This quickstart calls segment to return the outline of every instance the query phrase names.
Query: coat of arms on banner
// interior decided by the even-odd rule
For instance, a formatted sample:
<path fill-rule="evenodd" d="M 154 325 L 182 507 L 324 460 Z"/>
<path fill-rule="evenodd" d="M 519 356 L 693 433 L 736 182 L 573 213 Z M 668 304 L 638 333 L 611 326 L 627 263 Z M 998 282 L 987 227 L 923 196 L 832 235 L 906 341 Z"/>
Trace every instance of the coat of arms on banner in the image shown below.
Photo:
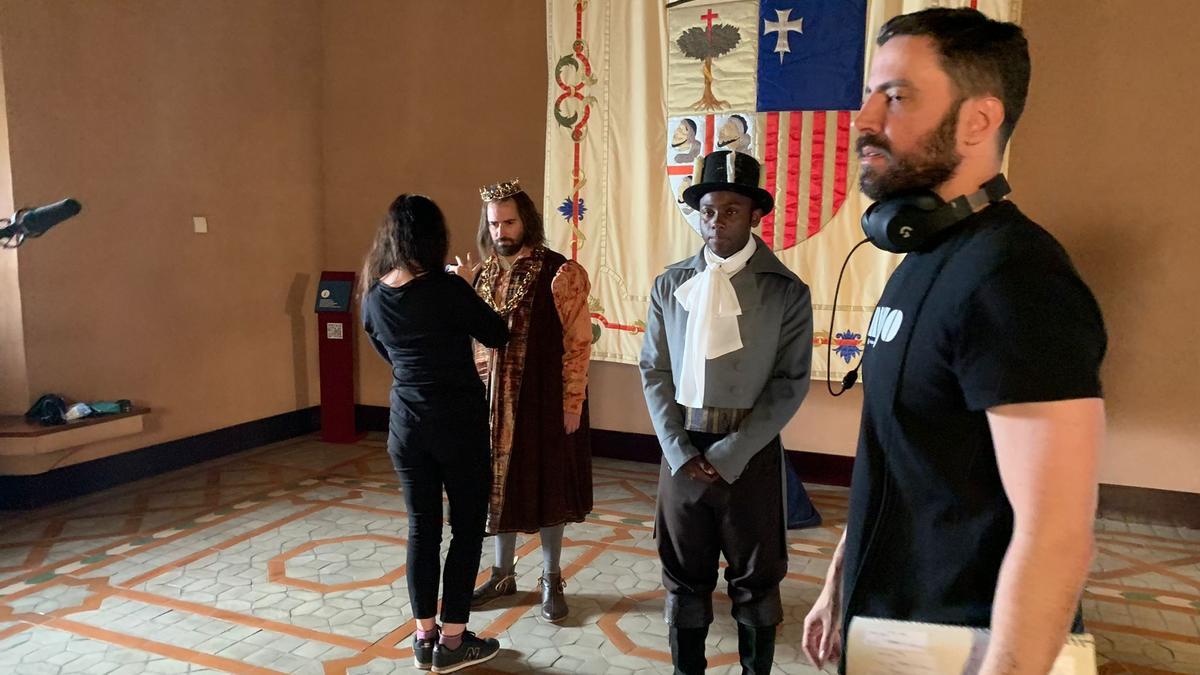
<path fill-rule="evenodd" d="M 674 0 L 668 2 L 668 117 L 666 163 L 672 189 L 683 217 L 698 231 L 699 215 L 682 202 L 681 194 L 692 182 L 692 164 L 696 156 L 720 149 L 733 149 L 752 154 L 763 163 L 764 188 L 775 195 L 776 209 L 762 220 L 760 237 L 776 251 L 788 249 L 818 233 L 840 208 L 847 194 L 853 136 L 850 111 L 858 109 L 862 101 L 867 0 Z"/>

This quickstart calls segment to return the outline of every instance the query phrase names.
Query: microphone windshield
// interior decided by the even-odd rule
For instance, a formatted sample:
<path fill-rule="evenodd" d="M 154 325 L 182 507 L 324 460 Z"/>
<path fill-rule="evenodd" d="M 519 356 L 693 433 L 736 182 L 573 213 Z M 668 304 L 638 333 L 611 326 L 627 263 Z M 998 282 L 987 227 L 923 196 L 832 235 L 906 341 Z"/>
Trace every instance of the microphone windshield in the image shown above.
<path fill-rule="evenodd" d="M 28 237 L 38 237 L 55 225 L 80 213 L 82 206 L 77 200 L 68 198 L 56 203 L 31 209 L 23 213 L 20 217 L 20 223 L 23 227 Z"/>

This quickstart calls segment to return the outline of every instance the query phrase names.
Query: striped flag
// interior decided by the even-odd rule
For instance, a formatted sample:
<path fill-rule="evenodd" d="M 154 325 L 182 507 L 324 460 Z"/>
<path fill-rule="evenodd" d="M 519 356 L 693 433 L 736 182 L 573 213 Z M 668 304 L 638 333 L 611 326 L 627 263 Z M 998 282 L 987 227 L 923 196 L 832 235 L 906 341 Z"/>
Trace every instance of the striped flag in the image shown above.
<path fill-rule="evenodd" d="M 784 250 L 817 234 L 838 210 L 846 198 L 849 157 L 854 140 L 850 111 L 824 111 L 806 112 L 794 111 L 761 113 L 760 158 L 764 166 L 765 188 L 775 195 L 776 209 L 762 219 L 761 236 L 774 250 Z"/>

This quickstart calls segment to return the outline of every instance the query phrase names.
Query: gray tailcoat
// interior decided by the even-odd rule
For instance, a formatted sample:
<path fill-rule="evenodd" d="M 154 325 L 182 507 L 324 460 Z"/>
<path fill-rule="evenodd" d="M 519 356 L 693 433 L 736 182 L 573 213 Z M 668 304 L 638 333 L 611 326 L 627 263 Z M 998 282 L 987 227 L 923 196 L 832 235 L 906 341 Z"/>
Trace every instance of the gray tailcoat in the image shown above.
<path fill-rule="evenodd" d="M 751 458 L 775 438 L 797 410 L 808 391 L 812 354 L 813 325 L 810 293 L 806 284 L 780 261 L 756 235 L 757 248 L 744 269 L 731 278 L 742 312 L 738 319 L 743 348 L 706 362 L 704 407 L 752 409 L 736 431 L 712 445 L 703 455 L 727 483 L 735 482 Z M 669 266 L 654 282 L 640 364 L 644 392 L 655 430 L 672 475 L 699 452 L 692 444 L 683 426 L 682 409 L 675 399 L 684 346 L 688 314 L 673 297 L 680 285 L 707 267 L 702 249 L 696 256 Z"/>

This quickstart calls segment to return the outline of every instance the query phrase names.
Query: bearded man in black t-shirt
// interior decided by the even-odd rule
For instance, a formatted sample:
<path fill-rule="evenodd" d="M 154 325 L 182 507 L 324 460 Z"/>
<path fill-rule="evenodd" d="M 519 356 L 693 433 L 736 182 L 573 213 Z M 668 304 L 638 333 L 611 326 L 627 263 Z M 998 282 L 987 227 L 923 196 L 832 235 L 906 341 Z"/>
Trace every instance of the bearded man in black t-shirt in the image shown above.
<path fill-rule="evenodd" d="M 804 650 L 818 664 L 838 657 L 851 618 L 864 616 L 991 628 L 981 673 L 1048 673 L 1069 630 L 1082 630 L 1078 606 L 1092 555 L 1098 455 L 1105 427 L 1099 372 L 1107 341 L 1099 308 L 1059 243 L 1009 201 L 971 198 L 964 215 L 907 255 L 887 284 L 871 323 L 863 365 L 864 403 L 847 528 L 833 558 L 823 590 L 805 622 Z M 880 32 L 862 110 L 856 120 L 861 188 L 870 198 L 883 201 L 929 189 L 945 201 L 977 194 L 1000 173 L 1005 146 L 1024 107 L 1031 65 L 1022 29 L 966 9 L 933 9 L 891 19 Z"/>

